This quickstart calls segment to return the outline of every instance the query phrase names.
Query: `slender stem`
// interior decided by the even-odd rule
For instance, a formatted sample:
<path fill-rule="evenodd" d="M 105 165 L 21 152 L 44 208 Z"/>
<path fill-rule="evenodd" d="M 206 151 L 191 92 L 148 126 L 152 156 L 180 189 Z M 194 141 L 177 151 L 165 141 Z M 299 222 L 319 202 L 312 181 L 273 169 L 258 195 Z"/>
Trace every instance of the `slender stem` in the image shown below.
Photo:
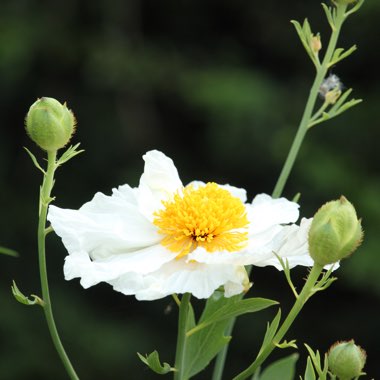
<path fill-rule="evenodd" d="M 253 374 L 271 353 L 276 347 L 276 345 L 280 343 L 304 305 L 313 293 L 313 288 L 319 277 L 323 269 L 321 265 L 314 264 L 314 265 L 302 290 L 285 320 L 284 321 L 271 342 L 264 348 L 253 363 L 245 370 L 235 377 L 234 376 L 233 380 L 242 380 Z"/>
<path fill-rule="evenodd" d="M 337 15 L 335 28 L 332 31 L 326 52 L 322 63 L 317 69 L 316 75 L 312 86 L 309 95 L 303 114 L 301 121 L 286 160 L 283 167 L 272 194 L 273 199 L 281 196 L 294 164 L 306 133 L 308 129 L 308 125 L 312 116 L 312 113 L 315 107 L 319 89 L 326 74 L 337 43 L 341 28 L 346 17 L 345 11 L 348 5 L 340 4 L 337 7 Z M 217 357 L 212 380 L 221 380 L 228 349 L 228 345 L 221 350 Z M 233 329 L 235 319 L 232 319 L 226 330 L 230 335 Z"/>
<path fill-rule="evenodd" d="M 328 66 L 334 53 L 342 25 L 345 19 L 345 12 L 347 5 L 341 4 L 339 3 L 337 7 L 337 15 L 335 29 L 332 31 L 328 46 L 322 63 L 317 72 L 312 86 L 309 95 L 299 127 L 279 177 L 272 194 L 274 198 L 280 197 L 282 193 L 295 161 L 302 143 L 308 129 L 308 125 L 317 99 L 319 89 L 326 74 L 328 69 Z"/>
<path fill-rule="evenodd" d="M 39 265 L 42 293 L 42 297 L 45 303 L 43 308 L 48 327 L 53 343 L 62 362 L 71 380 L 79 380 L 79 379 L 65 351 L 58 334 L 53 315 L 50 297 L 47 272 L 45 246 L 45 240 L 46 234 L 45 232 L 47 212 L 50 201 L 51 192 L 54 184 L 54 175 L 56 168 L 56 151 L 48 152 L 48 165 L 46 174 L 42 186 L 40 194 L 40 208 L 38 230 L 38 245 Z"/>
<path fill-rule="evenodd" d="M 190 303 L 191 293 L 185 293 L 182 298 L 179 309 L 179 318 L 178 327 L 177 342 L 176 351 L 175 366 L 176 370 L 174 373 L 174 380 L 187 380 L 184 376 L 184 363 L 186 355 L 186 332 L 188 323 L 188 319 L 190 308 Z"/>

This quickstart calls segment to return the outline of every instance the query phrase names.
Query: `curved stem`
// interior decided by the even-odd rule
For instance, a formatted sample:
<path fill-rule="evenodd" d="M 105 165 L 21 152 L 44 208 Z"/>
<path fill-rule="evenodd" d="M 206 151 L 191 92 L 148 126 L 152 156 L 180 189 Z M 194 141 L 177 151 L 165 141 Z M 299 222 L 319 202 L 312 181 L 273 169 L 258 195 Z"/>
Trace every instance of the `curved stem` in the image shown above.
<path fill-rule="evenodd" d="M 242 380 L 253 374 L 271 353 L 276 347 L 276 345 L 280 343 L 304 305 L 313 293 L 313 288 L 319 277 L 323 269 L 321 265 L 314 264 L 312 269 L 302 290 L 289 313 L 287 317 L 284 321 L 271 342 L 264 348 L 253 363 L 245 370 L 232 379 L 235 380 Z"/>
<path fill-rule="evenodd" d="M 312 86 L 309 95 L 297 132 L 283 167 L 272 194 L 274 198 L 280 197 L 290 174 L 302 143 L 308 129 L 308 125 L 312 116 L 312 113 L 318 96 L 318 92 L 323 80 L 325 77 L 332 57 L 336 47 L 341 28 L 345 19 L 345 12 L 347 5 L 339 3 L 337 7 L 337 14 L 335 28 L 332 32 L 326 52 L 322 63 L 317 72 Z"/>
<path fill-rule="evenodd" d="M 186 355 L 186 333 L 190 308 L 190 303 L 191 293 L 185 293 L 182 298 L 179 309 L 179 315 L 178 330 L 176 351 L 175 366 L 176 370 L 174 373 L 174 380 L 187 380 L 184 376 L 184 363 Z"/>
<path fill-rule="evenodd" d="M 46 227 L 46 219 L 48 207 L 51 200 L 51 193 L 54 183 L 54 174 L 57 167 L 56 164 L 56 151 L 48 152 L 48 165 L 46 174 L 44 178 L 40 193 L 40 205 L 38 231 L 38 247 L 39 265 L 42 293 L 42 297 L 45 303 L 43 307 L 47 324 L 53 343 L 62 362 L 71 380 L 79 380 L 79 379 L 65 351 L 58 334 L 53 315 L 49 290 L 47 271 L 45 247 Z"/>
<path fill-rule="evenodd" d="M 316 75 L 312 86 L 309 95 L 298 129 L 283 167 L 272 194 L 273 199 L 281 196 L 296 159 L 309 125 L 318 95 L 319 89 L 326 74 L 332 57 L 335 50 L 340 31 L 344 21 L 347 16 L 345 12 L 348 5 L 342 4 L 337 5 L 337 14 L 335 27 L 332 31 L 326 52 L 322 63 L 317 69 Z M 221 380 L 222 376 L 228 349 L 228 345 L 221 350 L 217 357 L 212 380 Z M 226 332 L 230 335 L 233 329 L 235 319 L 232 319 L 230 323 L 227 327 Z"/>

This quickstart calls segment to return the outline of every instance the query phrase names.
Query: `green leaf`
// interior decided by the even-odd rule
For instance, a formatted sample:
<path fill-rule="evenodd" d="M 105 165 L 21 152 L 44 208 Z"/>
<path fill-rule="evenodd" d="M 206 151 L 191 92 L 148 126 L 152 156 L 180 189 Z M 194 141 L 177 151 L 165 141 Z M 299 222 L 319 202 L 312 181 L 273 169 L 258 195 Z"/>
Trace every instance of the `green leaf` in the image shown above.
<path fill-rule="evenodd" d="M 34 299 L 32 300 L 31 300 L 22 293 L 18 288 L 15 282 L 16 281 L 13 281 L 13 285 L 11 287 L 12 292 L 16 300 L 21 303 L 28 306 L 37 305 L 39 305 L 43 307 L 45 303 L 44 302 L 41 298 L 35 295 L 30 296 Z"/>
<path fill-rule="evenodd" d="M 225 330 L 230 320 L 227 319 L 217 322 L 186 338 L 186 356 L 184 364 L 185 371 L 184 374 L 184 378 L 189 378 L 203 370 L 226 344 L 230 341 L 231 337 L 225 336 Z M 229 298 L 225 298 L 222 292 L 216 291 L 209 299 L 206 304 L 205 308 L 200 318 L 199 323 L 201 323 L 223 306 L 233 304 L 241 297 L 237 296 Z M 195 325 L 193 318 L 193 324 L 192 329 Z M 191 321 L 188 325 L 191 326 Z"/>
<path fill-rule="evenodd" d="M 310 25 L 306 17 L 305 19 L 302 26 L 301 25 L 298 21 L 292 20 L 291 21 L 291 22 L 294 26 L 303 45 L 306 51 L 315 65 L 317 66 L 318 62 L 316 61 L 316 57 L 312 51 L 310 46 L 310 42 L 313 37 L 313 33 L 312 33 Z"/>
<path fill-rule="evenodd" d="M 347 17 L 360 9 L 364 2 L 364 0 L 359 0 L 355 5 L 350 11 L 346 12 L 345 16 Z"/>
<path fill-rule="evenodd" d="M 70 146 L 61 156 L 58 160 L 57 163 L 58 167 L 59 166 L 65 163 L 77 155 L 85 151 L 83 150 L 77 150 L 80 145 L 80 143 L 79 143 L 74 146 Z"/>
<path fill-rule="evenodd" d="M 345 58 L 352 54 L 356 49 L 357 51 L 357 46 L 355 45 L 354 44 L 351 48 L 345 51 L 344 50 L 343 48 L 339 48 L 335 50 L 332 58 L 328 65 L 329 68 Z"/>
<path fill-rule="evenodd" d="M 311 360 L 319 377 L 318 376 L 318 380 L 327 380 L 328 366 L 327 354 L 325 354 L 324 359 L 324 365 L 322 370 L 321 358 L 318 349 L 314 354 L 314 352 L 311 348 L 311 347 L 306 344 L 305 345 L 309 353 L 309 357 Z"/>
<path fill-rule="evenodd" d="M 275 317 L 271 323 L 268 323 L 266 332 L 264 337 L 263 342 L 258 355 L 262 352 L 262 351 L 273 339 L 277 331 L 281 317 L 281 309 L 279 309 Z"/>
<path fill-rule="evenodd" d="M 316 380 L 316 377 L 314 369 L 312 364 L 311 359 L 309 356 L 307 359 L 307 364 L 304 377 L 304 380 Z"/>
<path fill-rule="evenodd" d="M 45 175 L 46 175 L 46 173 L 44 169 L 40 166 L 35 156 L 25 147 L 24 148 L 32 160 L 34 164 L 37 168 L 38 169 Z"/>
<path fill-rule="evenodd" d="M 256 312 L 264 309 L 271 306 L 278 304 L 278 302 L 272 300 L 261 298 L 251 298 L 249 299 L 241 300 L 237 300 L 236 302 L 227 304 L 214 311 L 211 315 L 209 315 L 205 318 L 196 326 L 192 330 L 188 331 L 187 336 L 189 336 L 203 329 L 212 324 L 217 323 L 226 319 L 231 319 L 243 314 Z"/>
<path fill-rule="evenodd" d="M 265 368 L 260 377 L 260 380 L 294 380 L 295 372 L 295 364 L 298 359 L 299 355 L 297 354 L 293 354 L 285 358 L 280 359 L 270 365 L 266 368 Z"/>
<path fill-rule="evenodd" d="M 231 298 L 225 298 L 222 292 L 216 291 L 208 301 L 197 325 L 190 327 L 187 334 L 186 347 L 186 357 L 184 367 L 184 377 L 189 378 L 203 370 L 224 346 L 230 341 L 231 337 L 225 336 L 225 330 L 231 318 L 247 313 L 258 311 L 278 303 L 276 301 L 258 298 L 242 300 L 239 295 Z"/>
<path fill-rule="evenodd" d="M 350 88 L 344 92 L 338 99 L 336 103 L 333 105 L 329 111 L 330 114 L 335 114 L 335 113 L 343 104 L 351 93 L 352 92 L 352 88 Z"/>
<path fill-rule="evenodd" d="M 158 352 L 156 350 L 151 353 L 151 354 L 144 356 L 139 353 L 137 353 L 137 354 L 141 361 L 147 365 L 151 370 L 158 374 L 163 375 L 176 370 L 167 363 L 163 363 L 163 365 L 161 365 Z"/>
<path fill-rule="evenodd" d="M 18 257 L 19 256 L 18 252 L 15 251 L 11 249 L 4 247 L 0 246 L 0 254 L 3 254 L 14 257 Z"/>
<path fill-rule="evenodd" d="M 329 7 L 324 3 L 322 3 L 322 6 L 324 10 L 328 21 L 332 30 L 334 31 L 335 29 L 335 20 L 334 20 L 331 7 Z"/>
<path fill-rule="evenodd" d="M 289 21 L 293 24 L 302 43 L 303 43 L 307 40 L 305 38 L 303 29 L 301 25 L 298 21 L 294 20 Z"/>

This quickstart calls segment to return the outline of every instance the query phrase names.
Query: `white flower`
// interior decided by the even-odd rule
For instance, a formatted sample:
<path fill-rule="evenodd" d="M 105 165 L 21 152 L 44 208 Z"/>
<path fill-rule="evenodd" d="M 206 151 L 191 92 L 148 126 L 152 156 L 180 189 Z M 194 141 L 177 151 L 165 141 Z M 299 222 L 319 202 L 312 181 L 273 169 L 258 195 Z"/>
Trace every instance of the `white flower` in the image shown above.
<path fill-rule="evenodd" d="M 77 211 L 50 206 L 48 217 L 55 231 L 62 239 L 69 254 L 65 259 L 64 273 L 67 280 L 79 277 L 84 289 L 103 281 L 111 284 L 116 290 L 141 300 L 158 299 L 174 293 L 191 292 L 196 298 L 207 298 L 218 288 L 224 285 L 226 297 L 246 291 L 250 285 L 244 265 L 269 265 L 280 266 L 274 252 L 289 259 L 290 265 L 312 265 L 307 250 L 298 247 L 304 245 L 308 235 L 303 227 L 283 225 L 296 222 L 299 216 L 298 205 L 283 198 L 274 199 L 264 194 L 257 195 L 251 203 L 246 203 L 246 191 L 229 185 L 219 185 L 212 183 L 194 182 L 184 187 L 172 160 L 159 151 L 150 151 L 144 155 L 145 167 L 137 189 L 125 184 L 114 190 L 111 196 L 98 193 Z M 298 230 L 298 242 L 286 238 Z"/>

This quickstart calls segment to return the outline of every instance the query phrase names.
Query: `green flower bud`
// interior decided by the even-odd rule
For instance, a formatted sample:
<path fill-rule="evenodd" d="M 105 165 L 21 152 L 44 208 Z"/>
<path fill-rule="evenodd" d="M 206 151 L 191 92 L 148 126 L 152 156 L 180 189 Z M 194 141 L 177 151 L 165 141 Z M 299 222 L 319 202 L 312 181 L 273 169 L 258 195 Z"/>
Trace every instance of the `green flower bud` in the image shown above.
<path fill-rule="evenodd" d="M 65 146 L 69 141 L 75 130 L 76 121 L 72 112 L 67 108 L 66 103 L 62 104 L 53 98 L 43 97 L 37 100 L 30 108 L 25 120 L 26 131 L 32 140 L 43 149 L 47 151 L 55 151 Z"/>
<path fill-rule="evenodd" d="M 364 373 L 362 371 L 364 367 L 366 360 L 366 352 L 359 346 L 357 346 L 353 340 L 348 341 L 337 342 L 329 349 L 328 356 L 328 363 L 329 369 L 333 375 L 337 376 L 339 380 L 350 380 L 358 377 Z"/>
<path fill-rule="evenodd" d="M 360 220 L 358 220 L 355 209 L 351 203 L 343 196 L 338 200 L 329 202 L 323 205 L 314 216 L 309 232 L 309 251 L 311 256 L 316 263 L 323 266 L 334 263 L 348 256 L 362 243 L 363 233 Z"/>

